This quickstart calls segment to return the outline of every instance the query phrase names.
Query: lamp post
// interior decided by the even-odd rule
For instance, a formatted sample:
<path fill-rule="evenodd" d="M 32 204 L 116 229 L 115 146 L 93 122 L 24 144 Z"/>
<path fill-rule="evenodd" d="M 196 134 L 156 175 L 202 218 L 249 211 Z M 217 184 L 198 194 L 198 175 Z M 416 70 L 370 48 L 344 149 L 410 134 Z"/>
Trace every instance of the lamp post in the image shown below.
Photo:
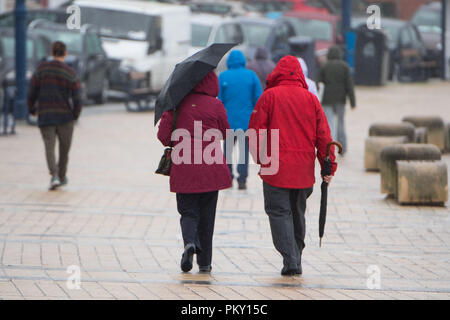
<path fill-rule="evenodd" d="M 27 115 L 26 97 L 27 93 L 26 72 L 26 41 L 27 37 L 26 28 L 26 17 L 27 13 L 26 9 L 25 0 L 16 0 L 14 12 L 15 20 L 15 56 L 16 92 L 14 102 L 15 102 L 14 109 L 15 110 L 14 115 L 17 119 L 25 119 Z"/>
<path fill-rule="evenodd" d="M 342 0 L 342 36 L 344 40 L 346 38 L 346 34 L 349 30 L 351 26 L 351 19 L 352 1 L 350 0 Z"/>

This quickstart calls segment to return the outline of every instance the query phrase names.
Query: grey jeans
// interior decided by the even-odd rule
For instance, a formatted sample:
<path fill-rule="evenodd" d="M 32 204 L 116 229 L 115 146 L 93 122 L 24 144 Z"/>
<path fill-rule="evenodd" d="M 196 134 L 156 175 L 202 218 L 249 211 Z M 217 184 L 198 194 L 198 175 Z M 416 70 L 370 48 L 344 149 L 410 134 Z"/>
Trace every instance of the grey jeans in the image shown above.
<path fill-rule="evenodd" d="M 71 145 L 74 127 L 74 122 L 70 122 L 60 125 L 50 126 L 46 126 L 40 127 L 41 134 L 44 142 L 47 162 L 49 172 L 51 176 L 58 176 L 62 181 L 66 176 L 67 168 L 69 157 L 69 153 Z M 58 139 L 59 149 L 59 160 L 57 165 L 55 151 L 56 139 Z"/>
<path fill-rule="evenodd" d="M 323 105 L 323 109 L 327 118 L 333 139 L 338 141 L 342 144 L 344 154 L 347 150 L 347 141 L 345 127 L 345 104 L 337 104 L 335 105 Z"/>
<path fill-rule="evenodd" d="M 306 223 L 305 222 L 306 201 L 312 193 L 313 188 L 301 189 L 287 189 L 275 187 L 263 182 L 265 210 L 269 217 L 270 224 L 273 242 L 276 249 L 282 256 L 284 267 L 291 270 L 301 268 L 301 260 L 302 252 L 305 246 Z"/>

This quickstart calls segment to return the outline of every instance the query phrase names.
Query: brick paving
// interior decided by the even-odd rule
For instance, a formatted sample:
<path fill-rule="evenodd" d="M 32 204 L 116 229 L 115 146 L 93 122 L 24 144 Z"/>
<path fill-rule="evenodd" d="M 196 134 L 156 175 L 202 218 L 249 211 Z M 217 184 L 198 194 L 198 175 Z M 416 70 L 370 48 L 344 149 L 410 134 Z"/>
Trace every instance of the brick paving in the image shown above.
<path fill-rule="evenodd" d="M 330 189 L 328 220 L 322 249 L 318 245 L 318 220 L 320 189 L 317 185 L 308 203 L 306 247 L 303 258 L 303 277 L 280 277 L 281 259 L 272 244 L 268 220 L 264 212 L 261 181 L 257 176 L 257 167 L 252 165 L 248 191 L 227 190 L 220 193 L 214 245 L 213 273 L 209 276 L 198 274 L 196 265 L 190 274 L 181 274 L 179 267 L 182 244 L 175 198 L 168 190 L 168 179 L 153 174 L 163 150 L 157 141 L 152 113 L 127 113 L 121 104 L 86 108 L 76 128 L 69 167 L 69 186 L 54 192 L 47 191 L 48 177 L 41 138 L 36 128 L 19 124 L 16 136 L 0 137 L 0 299 L 301 299 L 450 299 L 450 221 L 448 208 L 400 206 L 380 193 L 379 174 L 365 172 L 363 168 L 364 141 L 371 123 L 377 121 L 400 121 L 404 115 L 437 114 L 450 123 L 448 108 L 449 83 L 433 82 L 427 84 L 391 85 L 384 88 L 358 88 L 358 110 L 348 112 L 349 154 L 339 160 L 340 170 Z M 381 272 L 381 289 L 371 290 L 367 286 L 368 266 L 376 265 Z M 80 266 L 81 289 L 69 289 L 66 282 L 69 276 L 66 269 L 72 265 Z M 450 164 L 450 155 L 445 155 L 443 160 Z"/>

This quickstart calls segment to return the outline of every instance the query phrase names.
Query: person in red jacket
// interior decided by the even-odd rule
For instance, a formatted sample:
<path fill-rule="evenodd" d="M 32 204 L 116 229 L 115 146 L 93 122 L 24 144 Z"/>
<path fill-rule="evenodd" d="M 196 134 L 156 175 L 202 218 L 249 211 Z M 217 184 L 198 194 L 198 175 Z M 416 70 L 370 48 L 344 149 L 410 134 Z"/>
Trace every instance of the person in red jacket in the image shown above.
<path fill-rule="evenodd" d="M 176 193 L 177 207 L 181 217 L 180 221 L 185 248 L 181 261 L 181 270 L 188 273 L 192 268 L 193 255 L 196 254 L 200 272 L 211 272 L 212 243 L 218 194 L 219 190 L 231 188 L 231 175 L 221 149 L 221 141 L 226 135 L 226 130 L 230 128 L 225 108 L 221 101 L 217 99 L 219 91 L 219 84 L 217 75 L 212 71 L 186 96 L 177 108 L 178 116 L 174 136 L 182 139 L 174 139 L 174 148 L 172 154 L 173 161 L 170 174 L 170 191 Z M 174 120 L 174 111 L 163 113 L 157 136 L 164 146 L 171 146 L 172 132 Z M 220 138 L 205 139 L 209 132 L 215 132 Z M 212 153 L 214 159 L 205 156 Z M 187 144 L 186 150 L 179 147 Z M 207 152 L 215 145 L 212 152 Z M 221 159 L 218 161 L 211 161 L 215 159 Z"/>
<path fill-rule="evenodd" d="M 258 151 L 264 143 L 260 135 L 257 144 L 251 144 L 250 148 L 252 156 L 261 167 L 260 176 L 263 181 L 265 208 L 269 218 L 274 245 L 283 257 L 283 264 L 282 275 L 293 275 L 302 273 L 301 259 L 303 250 L 305 246 L 305 219 L 306 201 L 313 191 L 316 153 L 319 161 L 322 166 L 325 158 L 327 145 L 332 139 L 329 126 L 323 110 L 317 98 L 309 91 L 298 59 L 292 56 L 286 56 L 280 60 L 273 72 L 268 76 L 267 87 L 257 103 L 250 119 L 249 128 L 260 132 L 267 130 L 267 143 L 278 140 L 273 135 L 278 135 L 279 143 L 276 154 L 272 153 L 267 155 L 268 159 L 262 159 Z M 332 161 L 332 169 L 333 175 L 337 168 L 335 160 L 334 147 L 332 147 L 330 157 Z M 270 167 L 274 161 L 278 162 L 276 172 L 264 171 L 264 169 Z M 324 181 L 331 182 L 332 176 L 325 176 Z"/>

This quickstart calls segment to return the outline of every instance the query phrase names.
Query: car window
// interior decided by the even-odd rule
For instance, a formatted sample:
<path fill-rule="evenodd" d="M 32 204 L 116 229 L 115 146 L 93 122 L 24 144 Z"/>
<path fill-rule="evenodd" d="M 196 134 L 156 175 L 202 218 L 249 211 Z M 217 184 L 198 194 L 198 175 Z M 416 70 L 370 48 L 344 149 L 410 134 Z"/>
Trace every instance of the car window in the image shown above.
<path fill-rule="evenodd" d="M 271 25 L 262 24 L 244 23 L 242 27 L 244 35 L 247 40 L 250 47 L 266 47 L 269 37 L 271 33 Z"/>
<path fill-rule="evenodd" d="M 400 34 L 400 42 L 402 47 L 411 47 L 413 43 L 412 37 L 409 28 L 403 28 Z"/>
<path fill-rule="evenodd" d="M 275 40 L 273 45 L 273 49 L 276 49 L 281 47 L 285 47 L 288 43 L 289 38 L 293 35 L 292 34 L 291 29 L 287 24 L 283 23 L 281 25 L 280 23 L 276 29 L 275 36 Z"/>
<path fill-rule="evenodd" d="M 424 9 L 419 9 L 413 17 L 411 21 L 413 23 L 418 27 L 421 32 L 441 33 L 441 29 L 442 19 L 440 12 L 441 11 Z"/>
<path fill-rule="evenodd" d="M 101 8 L 81 7 L 81 22 L 83 25 L 89 23 L 98 26 L 100 31 L 101 36 L 115 38 L 123 38 L 132 40 L 145 41 L 148 39 L 148 31 L 152 25 L 152 21 L 155 17 L 147 14 L 121 11 Z"/>
<path fill-rule="evenodd" d="M 44 19 L 56 23 L 63 23 L 67 20 L 70 15 L 63 12 L 43 11 L 28 11 L 26 18 L 26 23 L 29 24 L 33 21 L 39 19 Z M 0 15 L 0 27 L 14 27 L 14 13 L 9 12 L 3 15 Z"/>
<path fill-rule="evenodd" d="M 221 25 L 217 30 L 214 40 L 215 43 L 225 43 L 227 42 L 227 38 L 226 27 L 225 25 Z"/>
<path fill-rule="evenodd" d="M 15 38 L 13 37 L 2 37 L 1 40 L 1 46 L 3 50 L 3 57 L 6 59 L 14 59 L 15 57 Z M 28 39 L 26 43 L 27 59 L 33 59 L 34 46 L 34 42 L 32 40 Z"/>
<path fill-rule="evenodd" d="M 61 41 L 65 43 L 67 47 L 68 54 L 79 54 L 83 52 L 83 37 L 80 33 L 63 30 L 45 29 L 35 29 L 38 33 L 46 38 L 51 42 L 57 41 Z"/>
<path fill-rule="evenodd" d="M 388 40 L 388 44 L 390 48 L 395 48 L 398 44 L 400 33 L 401 28 L 399 26 L 390 24 L 382 24 L 382 29 L 385 33 L 387 37 Z"/>
<path fill-rule="evenodd" d="M 295 29 L 296 34 L 301 36 L 310 37 L 316 40 L 321 40 L 331 42 L 333 41 L 333 26 L 331 22 L 324 21 L 320 20 L 310 19 L 292 18 L 288 20 L 291 22 Z"/>
<path fill-rule="evenodd" d="M 194 47 L 205 47 L 208 43 L 208 42 L 212 28 L 213 27 L 205 25 L 197 24 L 192 24 L 191 29 L 191 45 Z"/>
<path fill-rule="evenodd" d="M 36 54 L 38 61 L 39 61 L 48 57 L 49 55 L 49 53 L 43 41 L 44 40 L 39 39 L 36 43 Z"/>
<path fill-rule="evenodd" d="M 231 43 L 239 43 L 239 44 L 243 42 L 243 36 L 241 28 L 239 25 L 231 23 L 232 24 L 229 24 L 225 25 L 226 35 L 226 42 Z"/>
<path fill-rule="evenodd" d="M 420 36 L 415 28 L 411 26 L 409 29 L 410 29 L 411 39 L 412 37 L 412 42 L 415 48 L 422 46 L 422 42 Z"/>
<path fill-rule="evenodd" d="M 103 53 L 101 42 L 97 35 L 90 33 L 86 35 L 86 51 L 88 55 L 99 55 Z"/>

